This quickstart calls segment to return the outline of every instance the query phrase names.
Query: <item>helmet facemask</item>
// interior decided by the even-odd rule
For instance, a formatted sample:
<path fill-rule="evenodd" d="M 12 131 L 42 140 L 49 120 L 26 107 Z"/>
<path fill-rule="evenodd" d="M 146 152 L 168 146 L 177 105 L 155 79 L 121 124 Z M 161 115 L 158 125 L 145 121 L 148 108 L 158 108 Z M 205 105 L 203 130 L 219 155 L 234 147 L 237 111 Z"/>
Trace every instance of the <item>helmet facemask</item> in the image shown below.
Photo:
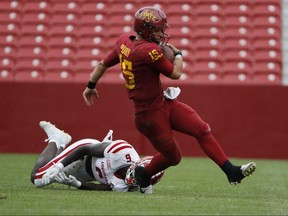
<path fill-rule="evenodd" d="M 125 182 L 129 187 L 133 187 L 138 186 L 138 185 L 135 178 L 135 168 L 138 166 L 142 166 L 144 167 L 150 163 L 153 157 L 151 156 L 147 156 L 139 160 L 133 164 L 129 167 L 126 173 Z M 153 185 L 157 183 L 161 179 L 164 174 L 164 171 L 161 171 L 151 177 L 151 184 Z"/>

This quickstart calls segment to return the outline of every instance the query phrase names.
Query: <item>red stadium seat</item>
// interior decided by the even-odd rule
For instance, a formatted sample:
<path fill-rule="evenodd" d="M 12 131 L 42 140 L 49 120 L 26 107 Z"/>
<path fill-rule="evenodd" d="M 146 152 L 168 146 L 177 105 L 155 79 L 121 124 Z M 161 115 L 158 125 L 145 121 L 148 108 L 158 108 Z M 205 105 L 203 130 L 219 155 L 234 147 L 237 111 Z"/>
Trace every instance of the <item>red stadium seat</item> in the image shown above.
<path fill-rule="evenodd" d="M 1 59 L 8 58 L 14 58 L 16 57 L 17 49 L 15 45 L 14 44 L 8 45 L 10 44 L 0 44 L 0 55 Z"/>
<path fill-rule="evenodd" d="M 105 13 L 101 12 L 103 13 L 96 13 L 98 14 L 92 13 L 84 13 L 80 15 L 79 20 L 79 25 L 90 25 L 95 26 L 101 24 L 99 25 L 104 25 L 110 22 L 110 18 L 108 19 L 109 16 Z M 114 16 L 110 17 L 112 18 L 113 17 L 114 19 Z M 116 18 L 119 19 L 119 17 Z"/>
<path fill-rule="evenodd" d="M 62 46 L 68 47 L 72 47 L 72 48 L 76 47 L 76 38 L 75 36 L 67 35 L 57 35 L 53 36 L 50 36 L 49 39 L 48 46 L 57 46 L 64 47 Z"/>
<path fill-rule="evenodd" d="M 192 45 L 196 48 L 194 49 L 221 49 L 222 44 L 220 43 L 222 43 L 220 39 L 219 38 L 207 37 L 199 37 L 201 38 L 196 38 L 193 42 L 194 44 Z"/>
<path fill-rule="evenodd" d="M 253 73 L 256 74 L 264 74 L 262 73 L 271 74 L 281 74 L 281 63 L 272 61 L 268 62 L 269 61 L 255 61 L 253 67 Z"/>
<path fill-rule="evenodd" d="M 221 35 L 222 30 L 221 26 L 211 26 L 207 27 L 196 27 L 195 30 L 191 31 L 192 33 L 193 31 L 193 36 L 197 37 L 198 38 L 206 37 L 209 38 L 217 38 L 219 39 Z"/>
<path fill-rule="evenodd" d="M 115 1 L 109 5 L 109 8 L 108 13 L 112 16 L 119 14 L 125 15 L 129 14 L 134 16 L 135 12 L 139 9 L 133 1 L 128 2 L 121 2 Z"/>
<path fill-rule="evenodd" d="M 215 84 L 219 84 L 220 78 L 220 74 L 218 73 L 211 72 L 207 73 L 194 73 L 190 75 L 188 76 L 190 76 L 193 83 L 198 84 L 208 84 L 210 85 Z"/>
<path fill-rule="evenodd" d="M 193 25 L 197 26 L 196 27 L 196 28 L 207 27 L 218 27 L 222 26 L 222 16 L 216 15 L 203 15 L 201 16 L 195 16 L 195 18 L 193 18 Z"/>
<path fill-rule="evenodd" d="M 264 15 L 260 16 L 254 16 L 253 22 L 253 26 L 257 28 L 258 27 L 266 27 L 266 28 L 270 27 L 277 28 L 281 28 L 281 20 L 279 16 L 271 16 Z"/>
<path fill-rule="evenodd" d="M 252 43 L 250 39 L 248 38 L 225 38 L 225 40 L 223 40 L 223 47 L 221 48 L 228 49 L 242 50 L 245 49 L 251 49 L 252 45 Z"/>
<path fill-rule="evenodd" d="M 221 84 L 225 84 L 236 85 L 243 84 L 250 85 L 251 83 L 251 79 L 250 75 L 246 73 L 236 72 L 226 72 L 222 74 L 220 82 Z"/>
<path fill-rule="evenodd" d="M 81 59 L 81 61 L 79 60 L 76 61 L 75 68 L 78 74 L 79 73 L 86 73 L 90 74 L 93 70 L 95 67 L 97 62 L 98 62 L 97 60 L 87 59 Z M 77 77 L 77 74 L 76 75 Z"/>
<path fill-rule="evenodd" d="M 133 14 L 137 11 L 139 9 L 143 7 L 150 6 L 156 7 L 162 9 L 163 9 L 164 6 L 165 8 L 165 2 L 162 1 L 164 0 L 158 1 L 148 0 L 146 4 L 146 1 L 139 0 L 141 1 L 139 2 L 135 2 L 134 0 L 134 4 L 133 4 L 135 8 L 133 12 L 135 12 L 133 13 L 132 12 L 132 11 L 128 14 Z M 166 13 L 167 16 L 167 11 L 165 11 Z"/>
<path fill-rule="evenodd" d="M 0 45 L 3 46 L 16 46 L 18 42 L 18 38 L 17 35 L 13 34 L 1 34 L 0 32 Z"/>
<path fill-rule="evenodd" d="M 34 13 L 36 12 L 41 13 L 49 13 L 51 11 L 52 7 L 52 1 L 42 1 L 34 0 L 30 0 L 28 1 L 24 1 L 24 3 L 22 9 L 24 13 L 24 14 L 31 13 L 31 12 Z"/>
<path fill-rule="evenodd" d="M 220 74 L 222 70 L 222 63 L 220 61 L 212 60 L 202 60 L 200 61 L 195 61 L 193 65 L 192 71 L 190 72 L 195 73 L 205 73 L 212 74 L 210 73 L 216 74 Z"/>
<path fill-rule="evenodd" d="M 24 46 L 30 46 L 34 47 L 37 46 L 46 47 L 48 41 L 47 36 L 39 35 L 24 35 L 26 34 L 19 36 L 19 44 L 18 42 L 19 47 Z"/>
<path fill-rule="evenodd" d="M 30 12 L 28 13 L 23 13 L 22 17 L 21 18 L 21 22 L 24 24 L 43 24 L 47 25 L 48 24 L 50 20 L 50 16 L 48 12 L 40 12 L 42 13 L 36 12 Z"/>
<path fill-rule="evenodd" d="M 82 5 L 79 12 L 81 13 L 79 14 L 84 14 L 91 13 L 96 14 L 94 15 L 101 13 L 99 14 L 108 13 L 110 5 L 107 1 L 97 2 L 99 1 L 92 0 L 90 1 L 85 1 Z"/>
<path fill-rule="evenodd" d="M 54 13 L 51 17 L 50 21 L 52 25 L 52 27 L 56 24 L 64 24 L 68 25 L 69 24 L 74 25 L 78 25 L 78 14 L 76 13 Z"/>
<path fill-rule="evenodd" d="M 126 13 L 122 14 L 116 14 L 110 15 L 103 19 L 104 21 L 105 19 L 104 23 L 105 22 L 111 26 L 112 25 L 124 25 L 131 26 L 133 25 L 134 15 L 129 14 L 125 14 Z"/>
<path fill-rule="evenodd" d="M 182 24 L 184 25 L 181 25 L 173 26 L 173 28 L 167 30 L 167 33 L 173 37 L 177 37 L 181 38 L 186 37 L 191 37 L 189 36 L 193 35 L 193 31 L 192 26 L 188 24 L 186 25 Z"/>
<path fill-rule="evenodd" d="M 2 60 L 1 58 L 0 67 L 2 71 L 4 69 L 9 71 L 13 70 L 16 64 L 16 58 L 12 57 L 4 57 Z"/>
<path fill-rule="evenodd" d="M 196 6 L 195 9 L 195 14 L 198 16 L 204 15 L 215 16 L 220 16 L 223 12 L 223 8 L 222 1 L 218 0 L 219 1 L 199 1 Z"/>
<path fill-rule="evenodd" d="M 2 11 L 9 12 L 17 12 L 21 11 L 22 7 L 23 9 L 22 1 L 18 0 L 18 1 L 5 0 L 1 0 L 0 3 L 0 10 L 2 14 Z"/>
<path fill-rule="evenodd" d="M 281 74 L 277 73 L 257 73 L 251 76 L 251 84 L 269 85 L 281 85 Z"/>
<path fill-rule="evenodd" d="M 235 84 L 246 83 L 250 81 L 250 75 L 252 72 L 251 67 L 252 69 L 252 66 L 251 61 L 248 61 L 243 59 L 235 60 L 230 60 L 230 58 L 228 62 L 228 60 L 223 62 L 223 72 L 221 80 L 222 83 L 228 83 Z"/>
<path fill-rule="evenodd" d="M 90 35 L 92 36 L 83 36 L 79 37 L 77 41 L 77 47 L 78 45 L 79 49 L 86 48 L 91 48 L 91 49 L 95 47 L 105 47 L 105 38 L 104 38 L 100 36 L 94 35 L 96 36 Z"/>
<path fill-rule="evenodd" d="M 259 1 L 254 3 L 254 16 L 264 15 L 265 16 L 279 16 L 281 13 L 281 5 L 279 1 Z"/>
<path fill-rule="evenodd" d="M 254 28 L 253 32 L 253 36 L 256 40 L 259 39 L 274 39 L 278 41 L 279 41 L 281 37 L 281 33 L 279 28 L 267 27 L 262 27 L 264 28 L 259 27 L 258 28 Z"/>
<path fill-rule="evenodd" d="M 224 49 L 222 53 L 223 60 L 227 62 L 232 61 L 248 61 L 252 59 L 252 57 L 253 51 L 252 51 L 249 49 L 240 49 L 240 50 L 235 49 L 231 48 L 233 49 Z"/>
<path fill-rule="evenodd" d="M 74 72 L 72 71 L 61 70 L 57 70 L 53 69 L 52 71 L 47 71 L 45 74 L 44 81 L 47 82 L 74 82 Z"/>
<path fill-rule="evenodd" d="M 250 2 L 250 5 L 247 1 L 242 3 L 243 2 L 237 1 L 238 2 L 232 1 L 230 1 L 224 4 L 225 10 L 224 9 L 225 13 L 224 11 L 225 16 L 244 16 L 248 17 L 252 14 L 253 8 Z"/>
<path fill-rule="evenodd" d="M 229 39 L 234 39 L 238 40 L 243 39 L 249 40 L 251 38 L 252 28 L 245 26 L 247 27 L 237 27 L 223 28 L 223 31 L 221 31 L 222 36 L 224 40 Z"/>
<path fill-rule="evenodd" d="M 75 69 L 74 65 L 75 63 L 72 59 L 66 58 L 48 58 L 45 66 L 45 70 L 47 71 L 47 73 L 51 71 L 51 72 L 56 71 L 64 71 L 73 72 Z"/>
<path fill-rule="evenodd" d="M 96 60 L 100 61 L 107 53 L 105 52 L 104 48 L 100 48 L 95 47 L 91 48 L 84 48 L 78 49 L 77 55 L 77 59 L 81 61 L 83 59 L 87 59 L 93 61 L 91 60 Z"/>
<path fill-rule="evenodd" d="M 273 38 L 269 39 L 263 38 L 257 38 L 253 40 L 253 49 L 257 50 L 260 49 L 266 49 L 281 50 L 281 44 L 280 40 L 277 40 Z"/>
<path fill-rule="evenodd" d="M 254 61 L 259 62 L 259 61 L 274 62 L 281 63 L 282 59 L 281 58 L 281 52 L 277 51 L 278 50 L 268 49 L 259 49 L 254 51 L 254 58 L 253 56 Z"/>
<path fill-rule="evenodd" d="M 225 15 L 223 19 L 223 24 L 226 28 L 235 27 L 241 28 L 239 27 L 252 27 L 252 19 L 250 15 L 244 15 L 236 16 L 232 14 L 230 15 Z"/>
<path fill-rule="evenodd" d="M 14 74 L 13 70 L 9 70 L 1 67 L 0 72 L 0 82 L 11 82 L 13 80 Z"/>
<path fill-rule="evenodd" d="M 14 76 L 13 74 L 13 79 L 14 81 L 29 82 L 39 82 L 43 81 L 44 76 L 44 72 L 41 69 L 37 68 L 38 69 L 32 68 L 24 68 L 20 67 L 20 68 L 16 70 Z"/>
<path fill-rule="evenodd" d="M 80 9 L 80 2 L 76 1 L 53 1 L 53 4 L 52 9 L 53 13 L 78 13 Z"/>
<path fill-rule="evenodd" d="M 62 24 L 59 23 L 51 25 L 50 31 L 49 33 L 52 37 L 57 36 L 65 36 L 76 37 L 76 36 L 78 33 L 78 25 L 74 23 L 74 24 L 69 23 L 65 24 Z"/>
<path fill-rule="evenodd" d="M 15 35 L 19 34 L 20 29 L 20 25 L 17 23 L 0 23 L 0 26 L 1 32 L 0 34 L 6 34 L 8 35 L 10 34 Z"/>
<path fill-rule="evenodd" d="M 76 58 L 76 51 L 73 47 L 67 46 L 69 47 L 63 46 L 50 46 L 48 50 L 47 51 L 47 56 L 48 60 L 51 59 L 72 59 L 72 60 Z"/>
<path fill-rule="evenodd" d="M 124 33 L 134 33 L 134 32 L 131 25 L 124 25 L 126 26 L 120 25 L 122 26 L 118 25 L 111 25 L 113 26 L 109 26 L 108 29 L 105 29 L 105 34 L 109 39 L 114 38 L 111 40 L 114 40 L 114 44 L 116 42 L 116 38 L 120 35 Z"/>
<path fill-rule="evenodd" d="M 229 71 L 230 72 L 241 72 L 245 73 L 245 71 L 249 73 L 251 70 L 252 65 L 251 60 L 248 60 L 248 61 L 244 59 L 232 60 L 228 59 L 228 60 L 223 62 L 223 72 Z"/>
<path fill-rule="evenodd" d="M 44 69 L 44 65 L 45 65 L 44 59 L 36 58 L 20 58 L 18 59 L 17 60 L 16 66 L 15 68 L 15 72 L 16 70 L 18 74 L 25 71 L 29 71 L 31 73 L 33 71 L 42 71 Z M 33 78 L 33 73 L 32 76 Z M 35 74 L 37 74 L 36 72 Z"/>
<path fill-rule="evenodd" d="M 196 51 L 191 55 L 190 55 L 194 62 L 195 61 L 215 61 L 220 62 L 222 58 L 220 50 L 214 49 L 200 49 Z"/>
<path fill-rule="evenodd" d="M 169 19 L 170 21 L 170 16 L 173 15 L 185 15 L 192 16 L 195 9 L 194 10 L 195 5 L 193 2 L 188 0 L 184 1 L 170 0 L 165 6 L 165 12 Z"/>
<path fill-rule="evenodd" d="M 98 37 L 96 36 L 103 37 L 105 34 L 106 36 L 106 28 L 104 24 L 103 25 L 99 24 L 96 24 L 92 25 L 83 25 L 79 26 L 78 33 L 78 34 L 80 37 L 80 38 L 88 36 L 93 37 Z"/>
<path fill-rule="evenodd" d="M 19 23 L 21 15 L 20 12 L 8 11 L 1 11 L 0 14 L 0 23 L 2 24 L 15 23 Z"/>
<path fill-rule="evenodd" d="M 27 58 L 34 59 L 42 59 L 46 58 L 46 49 L 44 47 L 38 46 L 34 46 L 24 45 L 26 46 L 21 46 L 18 48 L 17 57 L 19 59 Z"/>
<path fill-rule="evenodd" d="M 23 23 L 21 29 L 20 34 L 24 34 L 28 35 L 27 34 L 33 35 L 37 36 L 35 35 L 47 35 L 49 31 L 49 25 L 41 23 L 25 23 L 24 25 Z"/>

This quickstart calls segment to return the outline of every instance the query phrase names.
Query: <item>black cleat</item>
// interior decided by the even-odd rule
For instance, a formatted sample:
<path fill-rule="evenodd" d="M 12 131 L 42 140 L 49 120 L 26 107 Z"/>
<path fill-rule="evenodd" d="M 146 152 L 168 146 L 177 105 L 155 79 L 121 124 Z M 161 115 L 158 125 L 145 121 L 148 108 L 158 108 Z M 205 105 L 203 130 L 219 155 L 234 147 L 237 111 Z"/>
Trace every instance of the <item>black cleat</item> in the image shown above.
<path fill-rule="evenodd" d="M 145 171 L 145 168 L 141 166 L 137 166 L 135 169 L 135 177 L 136 181 L 140 188 L 140 192 L 142 193 L 151 194 L 153 193 L 151 182 L 151 178 L 149 177 Z"/>
<path fill-rule="evenodd" d="M 240 184 L 242 179 L 244 179 L 246 177 L 250 176 L 256 169 L 256 163 L 252 162 L 249 163 L 244 165 L 243 164 L 240 168 L 240 172 L 238 174 L 228 177 L 228 179 L 229 183 L 233 186 Z"/>

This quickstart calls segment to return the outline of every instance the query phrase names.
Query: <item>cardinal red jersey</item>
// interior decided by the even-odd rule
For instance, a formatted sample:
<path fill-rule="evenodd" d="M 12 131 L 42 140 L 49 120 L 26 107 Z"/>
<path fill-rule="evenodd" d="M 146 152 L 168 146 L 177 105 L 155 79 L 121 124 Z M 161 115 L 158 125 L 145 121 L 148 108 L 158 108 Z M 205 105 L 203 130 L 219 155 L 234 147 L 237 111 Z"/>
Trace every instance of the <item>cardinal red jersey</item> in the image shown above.
<path fill-rule="evenodd" d="M 104 60 L 105 65 L 110 66 L 120 63 L 120 67 L 122 71 L 122 74 L 126 82 L 126 87 L 128 90 L 129 98 L 133 100 L 135 104 L 136 113 L 143 112 L 148 112 L 154 110 L 163 105 L 163 89 L 160 80 L 160 73 L 166 76 L 170 76 L 173 71 L 173 64 L 164 57 L 161 49 L 157 44 L 143 40 L 136 40 L 136 37 L 128 34 L 122 34 L 116 42 L 114 50 L 107 55 Z"/>

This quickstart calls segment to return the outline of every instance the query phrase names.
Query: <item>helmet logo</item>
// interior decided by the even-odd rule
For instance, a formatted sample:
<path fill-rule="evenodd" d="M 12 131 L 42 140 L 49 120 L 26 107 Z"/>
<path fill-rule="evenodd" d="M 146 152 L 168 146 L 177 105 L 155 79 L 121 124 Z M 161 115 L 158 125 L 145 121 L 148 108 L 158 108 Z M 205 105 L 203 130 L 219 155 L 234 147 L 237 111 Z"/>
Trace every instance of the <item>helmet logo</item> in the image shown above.
<path fill-rule="evenodd" d="M 152 13 L 154 12 L 150 10 L 146 10 L 140 14 L 140 16 L 142 19 L 143 20 L 148 21 L 146 22 L 153 21 L 155 22 L 156 20 L 156 16 Z"/>

